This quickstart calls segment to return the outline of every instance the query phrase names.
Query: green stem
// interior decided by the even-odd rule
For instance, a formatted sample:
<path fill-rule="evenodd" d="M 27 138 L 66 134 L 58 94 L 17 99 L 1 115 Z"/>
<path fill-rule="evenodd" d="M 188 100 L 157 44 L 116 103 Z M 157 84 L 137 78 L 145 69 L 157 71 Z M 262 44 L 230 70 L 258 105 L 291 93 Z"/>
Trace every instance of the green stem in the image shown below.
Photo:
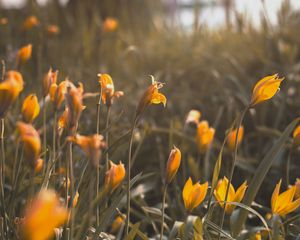
<path fill-rule="evenodd" d="M 47 129 L 46 124 L 46 99 L 44 96 L 43 101 L 43 145 L 44 157 L 44 161 L 47 162 L 47 137 L 46 133 Z M 43 168 L 43 172 L 45 175 L 46 168 L 46 164 L 44 164 Z"/>
<path fill-rule="evenodd" d="M 4 192 L 4 176 L 5 158 L 4 139 L 4 130 L 5 126 L 4 119 L 3 117 L 1 120 L 1 137 L 0 135 L 1 141 L 1 153 L 0 172 L 0 188 L 1 194 L 2 216 L 4 220 L 4 234 L 5 234 L 7 230 L 6 213 L 5 199 Z"/>
<path fill-rule="evenodd" d="M 96 132 L 98 136 L 100 133 L 100 112 L 101 108 L 102 94 L 102 87 L 100 90 L 100 96 L 97 105 L 97 124 L 96 128 L 97 132 Z M 98 164 L 96 174 L 96 185 L 95 183 L 96 191 L 96 195 L 97 197 L 99 193 L 100 183 L 100 167 L 99 165 L 100 159 L 98 159 Z M 99 227 L 100 219 L 100 210 L 98 205 L 97 204 L 96 213 L 96 226 Z"/>
<path fill-rule="evenodd" d="M 106 124 L 105 131 L 106 129 L 105 138 L 107 146 L 108 148 L 109 146 L 109 133 L 108 129 L 109 125 L 110 114 L 111 112 L 111 108 L 109 105 L 107 108 Z M 105 157 L 106 157 L 105 168 L 106 166 L 106 171 L 108 171 L 109 167 L 109 155 L 107 150 Z"/>
<path fill-rule="evenodd" d="M 163 194 L 162 208 L 161 212 L 162 210 L 161 226 L 160 236 L 160 240 L 164 239 L 163 238 L 164 222 L 165 208 L 165 204 L 167 189 L 167 184 L 165 184 Z"/>

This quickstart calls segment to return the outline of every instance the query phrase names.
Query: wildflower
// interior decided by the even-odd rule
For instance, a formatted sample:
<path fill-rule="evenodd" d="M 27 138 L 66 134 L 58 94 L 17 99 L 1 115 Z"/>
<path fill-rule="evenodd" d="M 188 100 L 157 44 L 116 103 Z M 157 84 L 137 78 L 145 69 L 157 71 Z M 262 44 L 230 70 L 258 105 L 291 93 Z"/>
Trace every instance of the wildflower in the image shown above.
<path fill-rule="evenodd" d="M 24 30 L 29 30 L 39 25 L 39 21 L 36 16 L 32 15 L 28 17 L 24 20 L 23 27 Z"/>
<path fill-rule="evenodd" d="M 0 25 L 4 25 L 8 24 L 8 19 L 4 17 L 2 18 L 0 18 Z"/>
<path fill-rule="evenodd" d="M 250 104 L 250 107 L 253 107 L 258 104 L 267 100 L 271 99 L 279 90 L 280 85 L 284 78 L 280 78 L 279 79 L 278 74 L 273 74 L 275 75 L 267 76 L 258 81 L 254 87 Z"/>
<path fill-rule="evenodd" d="M 198 182 L 194 184 L 193 183 L 190 177 L 185 184 L 182 194 L 184 202 L 185 208 L 190 212 L 195 208 L 201 204 L 205 198 L 205 197 L 207 193 L 208 186 L 208 182 L 206 182 L 203 184 L 201 184 Z"/>
<path fill-rule="evenodd" d="M 106 32 L 112 32 L 116 30 L 118 26 L 118 20 L 115 18 L 109 17 L 105 19 L 103 23 L 103 30 Z"/>
<path fill-rule="evenodd" d="M 50 68 L 47 74 L 46 73 L 43 79 L 43 96 L 45 97 L 49 94 L 50 90 L 52 84 L 56 84 L 57 80 L 58 71 L 54 71 Z"/>
<path fill-rule="evenodd" d="M 238 146 L 241 142 L 243 138 L 244 132 L 244 128 L 242 125 L 239 129 L 238 137 L 237 134 L 237 129 L 233 129 L 233 130 L 229 132 L 227 139 L 227 144 L 230 151 L 234 151 L 235 147 L 236 136 L 237 138 L 237 144 Z"/>
<path fill-rule="evenodd" d="M 207 150 L 211 144 L 214 138 L 215 130 L 214 128 L 210 127 L 209 126 L 207 121 L 201 121 L 197 126 L 197 130 L 196 141 L 199 151 L 202 153 L 206 151 L 208 151 Z"/>
<path fill-rule="evenodd" d="M 99 160 L 101 159 L 102 151 L 106 146 L 105 142 L 102 140 L 104 139 L 102 135 L 99 135 L 95 134 L 91 136 L 83 136 L 78 134 L 74 137 L 71 137 L 68 139 L 74 142 L 81 147 L 87 157 L 90 159 L 93 166 L 98 167 L 99 165 Z"/>
<path fill-rule="evenodd" d="M 64 80 L 58 85 L 55 83 L 51 84 L 50 91 L 49 90 L 50 98 L 50 99 L 53 103 L 55 110 L 58 110 L 61 106 L 63 102 L 65 99 L 65 95 L 67 92 L 68 88 L 75 88 L 74 84 L 68 80 Z"/>
<path fill-rule="evenodd" d="M 32 44 L 27 44 L 29 45 L 24 46 L 18 50 L 16 58 L 16 61 L 19 66 L 20 63 L 24 63 L 23 64 L 28 61 L 31 57 L 32 53 Z"/>
<path fill-rule="evenodd" d="M 110 165 L 111 165 L 110 169 L 106 172 L 105 181 L 105 190 L 108 192 L 112 192 L 120 185 L 123 180 L 125 176 L 125 170 L 124 166 L 121 161 L 118 165 L 113 163 L 114 162 L 110 161 Z"/>
<path fill-rule="evenodd" d="M 39 173 L 42 169 L 44 164 L 44 160 L 40 158 L 40 159 L 37 160 L 35 166 L 34 171 L 35 173 Z"/>
<path fill-rule="evenodd" d="M 227 214 L 231 214 L 235 208 L 235 205 L 228 203 L 231 202 L 241 202 L 244 196 L 245 192 L 247 188 L 247 183 L 246 181 L 238 188 L 236 192 L 234 188 L 230 183 L 229 189 L 225 211 Z M 224 203 L 224 202 L 226 198 L 226 194 L 229 182 L 227 178 L 224 175 L 224 178 L 218 182 L 216 189 L 214 191 L 214 195 L 217 201 L 219 201 L 220 206 L 223 208 L 225 204 Z"/>
<path fill-rule="evenodd" d="M 7 110 L 10 106 L 16 99 L 19 95 L 20 93 L 23 89 L 23 80 L 22 76 L 19 72 L 13 71 L 9 71 L 6 73 L 6 77 L 4 81 L 0 83 L 0 118 L 3 118 Z"/>
<path fill-rule="evenodd" d="M 46 240 L 51 238 L 54 234 L 54 229 L 62 225 L 67 220 L 68 214 L 67 210 L 61 205 L 58 198 L 56 194 L 53 190 L 42 190 L 33 200 L 27 207 L 25 211 L 25 218 L 24 223 L 22 227 L 22 232 L 25 239 L 36 240 Z"/>
<path fill-rule="evenodd" d="M 124 223 L 125 215 L 121 216 L 117 216 L 113 222 L 111 226 L 111 232 L 113 233 L 117 233 L 120 229 L 121 227 Z"/>
<path fill-rule="evenodd" d="M 280 194 L 279 193 L 281 185 L 281 179 L 278 184 L 276 186 L 273 192 L 271 200 L 271 206 L 272 212 L 273 214 L 277 214 L 281 216 L 284 216 L 292 212 L 297 209 L 300 205 L 300 198 L 299 198 L 294 201 L 293 201 L 295 193 L 297 188 L 295 185 L 290 188 L 284 192 Z"/>
<path fill-rule="evenodd" d="M 31 94 L 27 96 L 23 102 L 22 109 L 22 113 L 23 119 L 25 122 L 30 123 L 37 117 L 40 111 L 40 108 L 38 100 L 36 95 L 35 94 Z"/>
<path fill-rule="evenodd" d="M 174 147 L 171 151 L 167 164 L 166 177 L 166 183 L 168 183 L 168 184 L 172 181 L 174 177 L 177 172 L 180 165 L 181 159 L 181 153 L 179 149 L 174 146 Z"/>
<path fill-rule="evenodd" d="M 72 206 L 73 208 L 77 206 L 78 201 L 79 197 L 79 193 L 77 190 L 73 200 Z"/>
<path fill-rule="evenodd" d="M 190 123 L 197 125 L 199 122 L 199 118 L 200 120 L 201 115 L 200 111 L 196 110 L 190 110 L 188 114 L 186 119 L 185 124 L 192 124 Z"/>
<path fill-rule="evenodd" d="M 298 178 L 297 177 L 295 184 L 296 187 L 295 196 L 296 199 L 300 198 L 300 179 Z"/>
<path fill-rule="evenodd" d="M 102 96 L 101 96 L 103 103 L 107 105 L 107 106 L 111 106 L 113 103 L 114 98 L 118 98 L 124 95 L 125 94 L 121 91 L 117 91 L 115 92 L 114 88 L 114 84 L 112 79 L 110 75 L 108 74 L 99 74 L 99 83 L 101 84 Z"/>
<path fill-rule="evenodd" d="M 152 83 L 147 89 L 144 93 L 138 105 L 136 113 L 136 116 L 140 116 L 145 110 L 149 105 L 154 104 L 158 104 L 163 103 L 164 106 L 166 106 L 166 101 L 167 101 L 166 97 L 162 94 L 157 91 L 164 86 L 162 85 L 164 84 L 157 82 L 152 78 Z"/>
<path fill-rule="evenodd" d="M 58 26 L 53 24 L 47 26 L 47 30 L 48 34 L 52 35 L 56 35 L 59 34 L 60 30 Z"/>
<path fill-rule="evenodd" d="M 61 130 L 67 129 L 68 125 L 68 121 L 69 111 L 67 107 L 66 107 L 64 111 L 60 117 L 59 116 L 58 123 L 58 129 Z"/>

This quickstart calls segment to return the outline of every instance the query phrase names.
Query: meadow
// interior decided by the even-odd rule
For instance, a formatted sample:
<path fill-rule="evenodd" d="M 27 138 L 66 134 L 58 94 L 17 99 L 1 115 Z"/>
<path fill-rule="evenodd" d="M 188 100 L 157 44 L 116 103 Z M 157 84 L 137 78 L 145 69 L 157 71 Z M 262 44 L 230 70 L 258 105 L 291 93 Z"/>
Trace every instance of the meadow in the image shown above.
<path fill-rule="evenodd" d="M 299 172 L 300 120 L 299 116 L 300 100 L 300 34 L 298 30 L 300 23 L 300 12 L 292 8 L 288 0 L 284 1 L 278 13 L 278 24 L 271 24 L 266 13 L 262 14 L 260 27 L 254 26 L 243 15 L 235 14 L 234 21 L 214 29 L 197 22 L 188 30 L 179 25 L 171 24 L 165 7 L 160 0 L 115 0 L 72 0 L 63 6 L 56 0 L 51 1 L 45 6 L 38 5 L 35 0 L 30 0 L 20 9 L 0 9 L 0 143 L 0 239 L 46 240 L 51 239 L 161 239 L 254 239 L 300 239 L 300 176 Z"/>

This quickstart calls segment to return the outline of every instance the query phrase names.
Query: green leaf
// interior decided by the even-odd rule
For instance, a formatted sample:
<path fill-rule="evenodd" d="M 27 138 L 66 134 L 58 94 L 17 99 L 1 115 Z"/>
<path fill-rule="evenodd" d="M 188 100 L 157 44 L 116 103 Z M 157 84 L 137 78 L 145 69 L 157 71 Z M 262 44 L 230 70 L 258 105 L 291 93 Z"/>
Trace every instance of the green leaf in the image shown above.
<path fill-rule="evenodd" d="M 175 222 L 169 235 L 168 239 L 171 240 L 175 239 L 178 234 L 180 230 L 180 228 L 183 224 L 183 222 L 179 221 L 175 221 Z"/>
<path fill-rule="evenodd" d="M 194 240 L 203 240 L 203 226 L 201 218 L 198 217 L 195 221 L 194 224 Z"/>

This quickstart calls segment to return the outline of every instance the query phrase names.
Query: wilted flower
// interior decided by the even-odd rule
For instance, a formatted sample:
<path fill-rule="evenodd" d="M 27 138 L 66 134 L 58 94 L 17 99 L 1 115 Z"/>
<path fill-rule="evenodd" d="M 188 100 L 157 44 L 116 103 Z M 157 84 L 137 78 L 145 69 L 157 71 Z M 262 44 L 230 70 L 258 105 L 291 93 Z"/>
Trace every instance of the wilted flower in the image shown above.
<path fill-rule="evenodd" d="M 7 110 L 16 99 L 19 95 L 20 93 L 23 89 L 23 80 L 22 75 L 18 72 L 14 71 L 10 71 L 6 73 L 6 77 L 4 81 L 0 83 L 0 118 L 3 118 Z"/>
<path fill-rule="evenodd" d="M 279 79 L 278 74 L 273 74 L 275 75 L 267 76 L 258 81 L 254 87 L 250 104 L 250 107 L 253 107 L 258 104 L 267 100 L 271 99 L 279 90 L 280 85 L 284 78 L 280 78 Z"/>
<path fill-rule="evenodd" d="M 25 219 L 22 230 L 23 229 L 22 233 L 24 238 L 29 240 L 46 240 L 51 238 L 54 234 L 54 229 L 62 225 L 67 220 L 68 214 L 67 210 L 61 205 L 57 196 L 55 192 L 51 190 L 42 190 L 33 200 L 27 207 L 25 213 Z"/>
<path fill-rule="evenodd" d="M 35 94 L 31 94 L 27 96 L 23 102 L 22 108 L 22 112 L 23 120 L 28 123 L 30 123 L 39 115 L 40 109 L 39 103 L 36 95 Z"/>
<path fill-rule="evenodd" d="M 199 151 L 202 153 L 206 151 L 208 151 L 207 150 L 211 144 L 214 138 L 215 130 L 214 128 L 210 127 L 209 126 L 207 121 L 201 121 L 197 126 L 197 130 L 196 141 Z"/>
<path fill-rule="evenodd" d="M 112 79 L 110 75 L 108 74 L 99 74 L 99 83 L 101 84 L 102 96 L 101 96 L 103 103 L 107 105 L 107 106 L 111 106 L 113 103 L 114 98 L 118 98 L 124 95 L 125 94 L 121 91 L 115 91 L 114 88 L 114 84 Z"/>
<path fill-rule="evenodd" d="M 244 134 L 244 128 L 242 125 L 239 129 L 238 137 L 237 134 L 237 129 L 233 129 L 233 130 L 229 132 L 227 139 L 227 144 L 230 151 L 234 151 L 235 147 L 236 136 L 237 138 L 237 144 L 238 146 L 241 142 L 243 138 Z"/>
<path fill-rule="evenodd" d="M 231 214 L 235 208 L 235 205 L 228 203 L 231 202 L 241 202 L 244 196 L 245 192 L 247 188 L 247 183 L 246 181 L 235 191 L 234 187 L 230 184 L 228 193 L 226 206 L 225 211 L 227 214 Z M 224 175 L 224 178 L 220 180 L 219 181 L 214 191 L 214 195 L 216 199 L 219 203 L 222 208 L 224 208 L 224 202 L 226 198 L 226 194 L 229 182 L 227 178 Z"/>
<path fill-rule="evenodd" d="M 118 26 L 118 20 L 115 18 L 109 17 L 105 19 L 103 23 L 103 30 L 106 32 L 112 32 L 116 30 Z"/>
<path fill-rule="evenodd" d="M 40 159 L 37 160 L 35 166 L 35 170 L 34 168 L 35 173 L 39 173 L 42 169 L 44 164 L 44 160 L 40 158 Z"/>
<path fill-rule="evenodd" d="M 296 200 L 298 198 L 300 198 L 300 179 L 298 178 L 297 177 L 295 184 L 296 188 L 295 195 Z"/>
<path fill-rule="evenodd" d="M 271 200 L 271 206 L 272 212 L 273 214 L 277 214 L 281 216 L 284 216 L 292 212 L 297 209 L 300 205 L 300 198 L 299 198 L 294 201 L 293 201 L 295 193 L 297 188 L 295 185 L 290 188 L 284 192 L 280 194 L 279 193 L 282 181 L 280 180 L 278 184 L 276 186 L 273 192 Z"/>
<path fill-rule="evenodd" d="M 207 193 L 208 186 L 208 182 L 206 182 L 203 184 L 201 184 L 198 182 L 194 184 L 193 183 L 191 177 L 190 177 L 185 184 L 182 194 L 184 202 L 185 208 L 190 212 L 195 208 L 199 206 L 203 201 L 204 200 Z"/>
<path fill-rule="evenodd" d="M 190 110 L 188 114 L 186 119 L 185 124 L 192 124 L 190 123 L 197 125 L 199 122 L 199 118 L 200 120 L 201 115 L 200 111 L 196 110 Z"/>
<path fill-rule="evenodd" d="M 35 168 L 37 161 L 39 158 L 40 153 L 41 149 L 41 142 L 40 137 L 37 131 L 31 124 L 27 124 L 22 122 L 18 122 L 17 125 L 21 140 L 23 142 L 24 146 L 24 156 L 25 158 L 33 169 Z"/>
<path fill-rule="evenodd" d="M 43 96 L 45 97 L 49 94 L 50 90 L 52 84 L 56 84 L 57 80 L 58 71 L 53 71 L 51 67 L 46 75 L 45 73 L 45 75 L 43 79 Z"/>
<path fill-rule="evenodd" d="M 21 64 L 19 63 L 24 63 L 28 61 L 31 57 L 32 53 L 32 44 L 27 44 L 29 45 L 24 46 L 18 50 L 16 58 L 17 65 Z"/>
<path fill-rule="evenodd" d="M 53 35 L 57 35 L 60 31 L 59 27 L 56 25 L 52 24 L 47 26 L 47 30 L 48 34 Z"/>
<path fill-rule="evenodd" d="M 93 166 L 97 167 L 99 166 L 99 162 L 102 154 L 102 150 L 106 147 L 106 145 L 103 139 L 103 137 L 104 136 L 95 134 L 91 136 L 83 136 L 78 134 L 74 137 L 71 137 L 68 139 L 74 142 L 80 146 L 88 158 L 90 159 Z"/>
<path fill-rule="evenodd" d="M 168 183 L 168 184 L 172 181 L 174 177 L 177 172 L 180 165 L 181 159 L 181 153 L 179 149 L 174 146 L 174 147 L 171 151 L 167 164 L 166 175 L 166 183 Z"/>
<path fill-rule="evenodd" d="M 23 27 L 24 30 L 29 30 L 39 25 L 39 21 L 36 16 L 32 15 L 28 17 L 24 20 Z"/>
<path fill-rule="evenodd" d="M 118 165 L 113 163 L 114 162 L 110 161 L 110 165 L 111 165 L 110 169 L 106 172 L 105 181 L 105 190 L 108 192 L 113 192 L 122 182 L 125 176 L 125 170 L 124 166 L 121 161 Z"/>

